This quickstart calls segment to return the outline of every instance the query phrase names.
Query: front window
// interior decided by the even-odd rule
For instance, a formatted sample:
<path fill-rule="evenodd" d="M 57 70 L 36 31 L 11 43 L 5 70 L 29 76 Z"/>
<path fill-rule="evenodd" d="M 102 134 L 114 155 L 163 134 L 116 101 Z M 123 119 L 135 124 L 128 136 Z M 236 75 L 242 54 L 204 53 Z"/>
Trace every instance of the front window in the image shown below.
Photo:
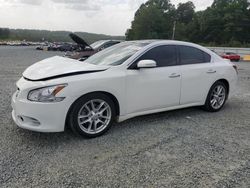
<path fill-rule="evenodd" d="M 129 58 L 145 46 L 149 44 L 150 43 L 144 42 L 124 42 L 106 49 L 92 56 L 85 61 L 87 63 L 93 64 L 96 65 L 109 65 L 113 66 L 120 65 L 126 61 Z"/>
<path fill-rule="evenodd" d="M 157 63 L 157 67 L 162 67 L 173 66 L 177 65 L 176 48 L 175 46 L 171 45 L 166 45 L 162 46 L 158 46 L 150 50 L 140 57 L 137 61 L 138 62 L 141 60 L 153 60 Z"/>

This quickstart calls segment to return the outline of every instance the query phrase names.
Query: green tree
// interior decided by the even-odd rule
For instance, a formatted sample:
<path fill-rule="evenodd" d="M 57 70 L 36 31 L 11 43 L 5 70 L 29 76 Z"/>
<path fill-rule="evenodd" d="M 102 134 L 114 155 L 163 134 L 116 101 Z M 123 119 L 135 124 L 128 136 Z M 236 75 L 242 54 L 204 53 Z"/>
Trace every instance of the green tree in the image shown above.
<path fill-rule="evenodd" d="M 0 39 L 8 39 L 10 32 L 10 30 L 6 28 L 0 28 Z"/>
<path fill-rule="evenodd" d="M 233 44 L 246 43 L 250 43 L 250 37 L 249 33 L 250 27 L 250 21 L 249 2 L 246 0 L 215 0 L 211 7 L 207 8 L 206 10 L 199 13 L 199 18 L 196 17 L 195 23 L 193 23 L 193 27 L 198 28 L 200 33 L 200 37 L 193 42 L 198 42 L 220 44 L 218 45 L 233 43 Z M 195 38 L 194 36 L 190 36 L 191 39 Z M 194 31 L 195 35 L 198 33 Z"/>
<path fill-rule="evenodd" d="M 195 7 L 193 3 L 194 2 L 188 1 L 190 2 L 183 3 L 179 3 L 176 11 L 176 15 L 178 22 L 182 23 L 187 24 L 191 22 L 195 13 Z"/>
<path fill-rule="evenodd" d="M 176 28 L 175 39 L 179 40 L 188 41 L 189 39 L 190 25 L 193 20 L 195 13 L 195 8 L 194 4 L 190 1 L 186 3 L 179 3 L 177 8 L 176 11 Z"/>
<path fill-rule="evenodd" d="M 152 39 L 157 38 L 170 39 L 172 35 L 174 22 L 176 22 L 176 26 L 175 39 L 189 41 L 199 43 L 217 45 L 229 45 L 236 46 L 244 44 L 246 45 L 250 43 L 250 0 L 214 0 L 213 4 L 204 11 L 195 12 L 195 7 L 192 2 L 180 3 L 176 8 L 171 4 L 169 0 L 149 0 L 139 8 L 135 14 L 134 20 L 132 23 L 131 29 L 128 29 L 126 33 L 126 38 L 130 40 L 133 39 Z"/>
<path fill-rule="evenodd" d="M 134 20 L 132 23 L 131 29 L 127 30 L 126 34 L 126 38 L 129 40 L 142 39 L 151 39 L 170 38 L 172 34 L 172 28 L 174 20 L 175 13 L 175 9 L 174 5 L 171 4 L 169 0 L 149 0 L 144 5 L 143 3 L 137 11 L 136 11 Z"/>

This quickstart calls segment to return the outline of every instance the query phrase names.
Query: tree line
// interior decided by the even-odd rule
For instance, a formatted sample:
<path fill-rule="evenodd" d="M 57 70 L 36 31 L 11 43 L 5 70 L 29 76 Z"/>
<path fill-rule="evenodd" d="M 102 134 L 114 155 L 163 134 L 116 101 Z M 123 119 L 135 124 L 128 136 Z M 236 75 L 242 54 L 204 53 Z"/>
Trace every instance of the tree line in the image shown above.
<path fill-rule="evenodd" d="M 131 24 L 131 28 L 126 31 L 126 40 L 151 39 L 170 39 L 174 38 L 176 40 L 188 41 L 213 46 L 250 46 L 250 4 L 248 0 L 214 0 L 213 4 L 205 10 L 196 12 L 194 4 L 190 1 L 186 3 L 179 3 L 177 7 L 170 2 L 170 0 L 148 0 L 146 3 L 142 4 L 135 14 L 134 19 Z"/>
<path fill-rule="evenodd" d="M 17 29 L 0 28 L 0 41 L 9 41 L 7 40 L 14 41 L 12 40 L 24 41 L 22 40 L 37 42 L 47 41 L 52 42 L 73 42 L 69 36 L 71 32 L 67 31 L 58 31 L 38 30 L 18 29 Z M 86 42 L 90 43 L 94 42 L 98 40 L 109 39 L 113 39 L 124 40 L 124 36 L 112 36 L 108 35 L 98 34 L 83 32 L 76 32 L 77 35 L 83 38 Z"/>

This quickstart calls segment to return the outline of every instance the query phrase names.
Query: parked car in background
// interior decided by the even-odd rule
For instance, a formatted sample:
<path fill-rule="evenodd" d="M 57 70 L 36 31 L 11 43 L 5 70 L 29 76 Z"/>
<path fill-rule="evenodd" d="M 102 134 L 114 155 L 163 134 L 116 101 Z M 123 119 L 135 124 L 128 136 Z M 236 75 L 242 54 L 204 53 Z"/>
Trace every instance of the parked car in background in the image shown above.
<path fill-rule="evenodd" d="M 60 42 L 62 43 L 54 43 L 48 47 L 48 50 L 51 51 L 60 51 L 62 52 L 73 51 L 77 49 L 78 49 L 78 45 L 70 43 L 64 42 Z"/>
<path fill-rule="evenodd" d="M 48 47 L 53 44 L 49 43 L 50 42 L 43 42 L 41 43 L 40 44 L 40 45 L 36 47 L 36 50 L 48 50 Z"/>
<path fill-rule="evenodd" d="M 0 42 L 0 46 L 4 46 L 7 45 L 7 42 Z"/>
<path fill-rule="evenodd" d="M 236 62 L 240 61 L 241 58 L 240 55 L 237 54 L 232 52 L 227 52 L 221 55 L 221 57 L 225 59 L 228 59 L 232 61 L 238 61 Z"/>
<path fill-rule="evenodd" d="M 66 52 L 69 51 L 73 51 L 78 49 L 78 45 L 77 44 L 67 43 L 62 43 L 58 45 L 56 49 L 58 51 Z"/>
<path fill-rule="evenodd" d="M 40 45 L 36 47 L 36 50 L 43 50 L 44 46 L 42 45 Z"/>
<path fill-rule="evenodd" d="M 79 48 L 77 44 L 68 43 L 64 42 L 56 42 L 52 43 L 46 42 L 47 43 L 43 43 L 36 47 L 36 50 L 54 51 L 60 51 L 64 52 L 77 50 Z"/>
<path fill-rule="evenodd" d="M 72 53 L 67 53 L 64 55 L 70 58 L 75 59 L 82 61 L 86 60 L 89 57 L 96 53 L 121 42 L 123 41 L 117 40 L 100 40 L 90 45 L 81 38 L 75 34 L 72 33 L 68 36 L 70 36 L 72 40 L 78 44 L 80 48 L 76 51 Z"/>
<path fill-rule="evenodd" d="M 66 123 L 75 132 L 87 137 L 96 137 L 101 135 L 110 129 L 113 122 L 116 121 L 120 122 L 136 116 L 195 106 L 201 106 L 206 110 L 210 112 L 216 112 L 222 109 L 230 94 L 235 88 L 237 80 L 237 67 L 232 63 L 223 59 L 211 51 L 201 46 L 194 44 L 185 42 L 161 40 L 151 41 L 143 40 L 141 41 L 132 41 L 124 42 L 104 50 L 90 57 L 83 63 L 72 59 L 56 56 L 34 64 L 25 70 L 22 77 L 17 83 L 17 89 L 12 98 L 12 115 L 13 119 L 18 126 L 25 129 L 42 132 L 57 132 L 64 131 Z"/>

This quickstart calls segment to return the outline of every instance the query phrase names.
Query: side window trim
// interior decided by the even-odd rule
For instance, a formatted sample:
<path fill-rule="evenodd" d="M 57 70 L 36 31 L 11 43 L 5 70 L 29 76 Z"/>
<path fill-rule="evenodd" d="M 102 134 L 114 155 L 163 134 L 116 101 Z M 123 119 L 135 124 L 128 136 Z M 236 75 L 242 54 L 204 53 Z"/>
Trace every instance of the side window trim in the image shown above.
<path fill-rule="evenodd" d="M 132 63 L 129 64 L 127 69 L 129 70 L 133 70 L 137 69 L 135 65 L 136 64 L 137 64 L 138 59 L 139 59 L 148 52 L 153 49 L 158 47 L 165 46 L 173 46 L 175 50 L 176 63 L 177 64 L 173 66 L 177 66 L 180 65 L 179 60 L 179 58 L 177 46 L 176 44 L 162 44 L 160 45 L 153 46 L 142 53 L 135 58 L 132 62 Z M 161 67 L 155 67 L 158 68 L 163 68 Z M 168 67 L 167 65 L 166 67 Z"/>

